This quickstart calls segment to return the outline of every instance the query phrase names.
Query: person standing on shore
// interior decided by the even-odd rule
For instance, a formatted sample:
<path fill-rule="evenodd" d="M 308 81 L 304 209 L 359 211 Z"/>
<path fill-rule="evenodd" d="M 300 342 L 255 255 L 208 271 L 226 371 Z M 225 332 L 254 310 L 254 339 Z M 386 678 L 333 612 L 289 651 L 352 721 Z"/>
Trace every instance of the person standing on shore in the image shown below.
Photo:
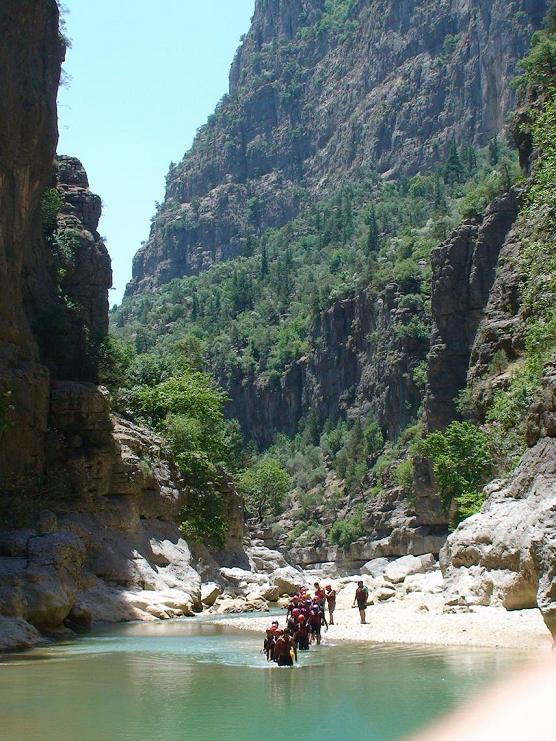
<path fill-rule="evenodd" d="M 325 595 L 329 613 L 329 625 L 334 625 L 334 621 L 333 617 L 336 605 L 336 591 L 332 589 L 331 585 L 326 585 L 325 590 Z"/>
<path fill-rule="evenodd" d="M 354 609 L 357 603 L 361 620 L 361 624 L 366 624 L 366 610 L 369 592 L 367 587 L 365 587 L 363 581 L 359 581 L 355 596 L 353 605 Z"/>

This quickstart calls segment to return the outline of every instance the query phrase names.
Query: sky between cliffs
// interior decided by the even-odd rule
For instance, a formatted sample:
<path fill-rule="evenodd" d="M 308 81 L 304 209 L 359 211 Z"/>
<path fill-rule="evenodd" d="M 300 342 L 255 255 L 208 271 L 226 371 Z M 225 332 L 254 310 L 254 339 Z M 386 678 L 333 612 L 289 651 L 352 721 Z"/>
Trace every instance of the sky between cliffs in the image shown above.
<path fill-rule="evenodd" d="M 64 67 L 70 81 L 61 88 L 59 96 L 59 153 L 77 156 L 88 172 L 91 189 L 103 198 L 103 214 L 98 231 L 106 238 L 114 273 L 114 288 L 110 293 L 110 304 L 119 303 L 131 274 L 132 257 L 148 234 L 155 201 L 163 199 L 165 177 L 170 161 L 179 161 L 192 142 L 196 129 L 202 125 L 228 87 L 229 68 L 242 34 L 248 30 L 255 0 L 96 0 L 63 0 L 66 8 L 66 32 L 72 43 Z"/>

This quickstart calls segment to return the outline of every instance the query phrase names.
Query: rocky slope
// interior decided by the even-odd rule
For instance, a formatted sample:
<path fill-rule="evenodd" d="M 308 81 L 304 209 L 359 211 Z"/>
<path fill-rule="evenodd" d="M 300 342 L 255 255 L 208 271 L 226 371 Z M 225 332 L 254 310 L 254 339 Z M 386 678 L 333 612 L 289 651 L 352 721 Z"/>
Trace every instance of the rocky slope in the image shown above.
<path fill-rule="evenodd" d="M 250 29 L 235 58 L 230 75 L 230 90 L 181 162 L 169 171 L 165 201 L 154 219 L 149 239 L 136 255 L 128 293 L 152 289 L 177 277 L 199 273 L 215 262 L 245 254 L 247 236 L 290 221 L 305 199 L 332 189 L 364 168 L 375 168 L 385 177 L 412 174 L 444 159 L 451 139 L 480 146 L 501 130 L 515 97 L 510 84 L 519 58 L 526 52 L 532 30 L 539 27 L 546 9 L 546 0 L 444 2 L 375 0 L 297 0 L 293 2 L 258 0 Z"/>

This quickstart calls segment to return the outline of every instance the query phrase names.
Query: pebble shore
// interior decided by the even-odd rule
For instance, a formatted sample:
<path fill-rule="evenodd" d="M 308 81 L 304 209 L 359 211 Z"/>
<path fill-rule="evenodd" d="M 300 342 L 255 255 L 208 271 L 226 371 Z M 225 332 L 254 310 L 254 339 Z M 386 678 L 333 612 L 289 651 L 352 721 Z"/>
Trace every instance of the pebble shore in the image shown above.
<path fill-rule="evenodd" d="M 444 613 L 439 602 L 430 601 L 425 608 L 422 601 L 418 604 L 399 601 L 395 603 L 374 605 L 367 608 L 367 625 L 360 625 L 358 611 L 354 609 L 340 609 L 335 612 L 335 624 L 323 633 L 323 642 L 350 641 L 384 643 L 403 643 L 412 644 L 527 649 L 548 649 L 552 646 L 550 636 L 538 609 L 507 611 L 502 608 L 478 607 L 469 612 Z M 270 621 L 269 617 L 242 617 L 233 619 L 233 627 L 262 633 Z M 214 622 L 228 626 L 232 621 L 225 617 Z M 279 617 L 281 626 L 285 626 L 285 609 L 283 617 Z"/>

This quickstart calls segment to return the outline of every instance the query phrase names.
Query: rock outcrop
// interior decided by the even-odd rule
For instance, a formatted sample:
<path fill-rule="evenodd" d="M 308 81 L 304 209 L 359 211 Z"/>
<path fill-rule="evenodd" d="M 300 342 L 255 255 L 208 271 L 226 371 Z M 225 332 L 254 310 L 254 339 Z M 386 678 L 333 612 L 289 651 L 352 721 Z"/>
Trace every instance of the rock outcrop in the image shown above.
<path fill-rule="evenodd" d="M 168 174 L 166 198 L 154 221 L 149 239 L 136 255 L 128 293 L 150 290 L 179 276 L 198 274 L 215 262 L 244 255 L 247 236 L 286 223 L 296 214 L 305 195 L 318 196 L 365 167 L 374 167 L 386 177 L 413 174 L 440 161 L 453 138 L 480 146 L 501 130 L 515 97 L 510 83 L 518 61 L 526 51 L 532 30 L 539 28 L 546 9 L 546 0 L 473 0 L 466 2 L 431 2 L 427 0 L 361 0 L 351 3 L 325 3 L 321 0 L 257 0 L 251 28 L 238 51 L 230 72 L 230 91 L 198 135 L 192 148 Z"/>
<path fill-rule="evenodd" d="M 510 610 L 539 606 L 552 635 L 556 638 L 556 596 L 554 592 L 556 548 L 556 373 L 553 366 L 545 376 L 543 397 L 534 406 L 528 419 L 528 436 L 530 447 L 515 472 L 507 483 L 494 483 L 487 487 L 488 498 L 480 513 L 463 522 L 448 539 L 445 549 L 441 553 L 441 564 L 448 592 L 447 601 L 449 605 L 477 605 L 500 604 Z"/>
<path fill-rule="evenodd" d="M 428 432 L 442 429 L 459 416 L 455 406 L 459 392 L 466 388 L 470 360 L 480 322 L 490 297 L 497 269 L 499 256 L 518 213 L 518 202 L 514 192 L 510 192 L 494 201 L 482 218 L 463 223 L 448 240 L 432 253 L 432 294 L 431 305 L 434 324 L 427 370 L 427 386 L 424 410 L 425 427 Z"/>
<path fill-rule="evenodd" d="M 43 511 L 24 529 L 0 530 L 0 576 L 1 614 L 27 622 L 42 631 L 54 631 L 65 625 L 74 628 L 97 620 L 108 621 L 163 618 L 189 615 L 201 610 L 201 576 L 194 568 L 196 557 L 182 537 L 177 524 L 179 512 L 187 500 L 187 491 L 173 464 L 162 455 L 162 441 L 148 431 L 120 418 L 110 418 L 107 394 L 92 384 L 59 381 L 53 388 L 50 422 L 48 512 Z M 232 566 L 233 554 L 242 547 L 233 534 L 242 528 L 241 520 L 232 527 L 228 550 Z"/>

